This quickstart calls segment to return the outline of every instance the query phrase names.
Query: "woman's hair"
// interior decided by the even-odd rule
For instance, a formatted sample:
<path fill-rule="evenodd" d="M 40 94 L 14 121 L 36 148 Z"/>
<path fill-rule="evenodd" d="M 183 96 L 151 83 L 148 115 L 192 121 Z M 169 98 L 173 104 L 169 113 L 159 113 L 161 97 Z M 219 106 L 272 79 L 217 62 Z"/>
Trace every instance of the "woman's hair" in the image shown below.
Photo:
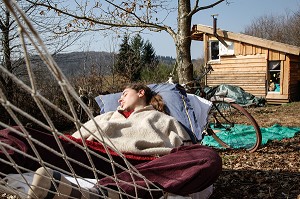
<path fill-rule="evenodd" d="M 128 84 L 125 88 L 130 88 L 136 90 L 138 92 L 140 90 L 144 90 L 146 99 L 146 103 L 147 105 L 151 105 L 157 110 L 165 113 L 165 105 L 161 96 L 155 92 L 153 91 L 147 86 L 141 83 L 130 83 L 132 84 Z"/>

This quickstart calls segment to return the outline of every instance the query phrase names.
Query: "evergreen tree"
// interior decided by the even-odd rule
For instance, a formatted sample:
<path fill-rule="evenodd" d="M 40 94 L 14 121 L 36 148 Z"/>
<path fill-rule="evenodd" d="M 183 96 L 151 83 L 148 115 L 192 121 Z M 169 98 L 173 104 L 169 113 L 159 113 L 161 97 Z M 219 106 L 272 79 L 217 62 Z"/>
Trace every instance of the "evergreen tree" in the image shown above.
<path fill-rule="evenodd" d="M 142 51 L 141 63 L 146 67 L 152 69 L 156 68 L 158 63 L 158 60 L 156 56 L 155 51 L 151 43 L 148 40 L 144 43 Z"/>
<path fill-rule="evenodd" d="M 152 45 L 148 40 L 144 43 L 142 38 L 138 33 L 130 40 L 129 36 L 125 35 L 120 46 L 120 49 L 118 54 L 115 68 L 117 73 L 121 74 L 126 77 L 131 81 L 136 81 L 141 80 L 141 74 L 143 70 L 152 70 L 156 68 L 158 63 L 157 58 L 155 54 L 155 51 Z"/>
<path fill-rule="evenodd" d="M 142 58 L 142 52 L 144 44 L 144 42 L 140 35 L 138 34 L 134 36 L 131 41 L 131 47 L 133 51 L 133 67 L 134 67 L 132 79 L 134 81 L 140 80 L 141 78 L 141 71 L 143 67 Z"/>
<path fill-rule="evenodd" d="M 124 35 L 124 37 L 121 44 L 120 45 L 120 49 L 118 54 L 117 57 L 115 68 L 116 72 L 123 75 L 131 80 L 132 78 L 132 71 L 133 65 L 132 67 L 133 61 L 133 51 L 129 43 L 129 39 L 128 35 Z"/>
<path fill-rule="evenodd" d="M 131 47 L 137 60 L 137 61 L 141 61 L 141 56 L 144 44 L 144 42 L 140 35 L 138 33 L 136 36 L 135 35 L 131 41 Z"/>

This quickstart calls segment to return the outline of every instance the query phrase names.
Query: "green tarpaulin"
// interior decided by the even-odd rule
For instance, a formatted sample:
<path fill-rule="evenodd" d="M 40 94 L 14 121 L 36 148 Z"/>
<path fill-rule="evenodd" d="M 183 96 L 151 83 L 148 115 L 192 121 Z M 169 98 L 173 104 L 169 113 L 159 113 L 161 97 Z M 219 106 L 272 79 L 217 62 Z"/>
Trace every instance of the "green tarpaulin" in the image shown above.
<path fill-rule="evenodd" d="M 262 145 L 264 145 L 268 142 L 272 140 L 281 140 L 285 138 L 290 138 L 294 137 L 297 133 L 300 133 L 300 127 L 284 127 L 277 124 L 276 124 L 271 127 L 265 128 L 259 128 L 261 129 L 262 137 Z M 236 146 L 233 148 L 241 148 L 238 144 L 241 139 L 244 141 L 242 142 L 253 139 L 254 128 L 247 126 L 239 126 L 240 130 L 239 129 L 240 134 L 236 134 L 236 141 L 237 139 Z M 219 148 L 221 148 L 221 146 L 210 136 L 205 136 L 203 140 L 203 145 L 211 146 Z M 225 136 L 226 132 L 218 132 L 219 137 Z"/>
<path fill-rule="evenodd" d="M 241 87 L 230 85 L 225 84 L 221 84 L 221 85 L 214 87 L 206 87 L 204 90 L 208 98 L 208 99 L 213 96 L 217 93 L 221 93 L 225 94 L 225 96 L 234 100 L 235 100 L 236 103 L 242 106 L 256 105 L 257 106 L 264 106 L 265 102 L 265 99 L 260 97 L 257 97 L 253 95 L 250 93 L 244 91 Z"/>

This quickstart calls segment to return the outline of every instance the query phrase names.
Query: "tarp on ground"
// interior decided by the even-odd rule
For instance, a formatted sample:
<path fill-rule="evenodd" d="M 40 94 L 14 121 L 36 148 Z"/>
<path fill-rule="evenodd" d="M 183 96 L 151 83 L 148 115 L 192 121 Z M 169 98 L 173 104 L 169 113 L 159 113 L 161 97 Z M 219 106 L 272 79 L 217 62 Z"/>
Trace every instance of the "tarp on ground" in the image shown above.
<path fill-rule="evenodd" d="M 220 85 L 215 87 L 208 87 L 204 89 L 204 91 L 209 98 L 208 99 L 217 93 L 226 93 L 225 97 L 231 98 L 232 99 L 238 104 L 242 106 L 248 106 L 252 105 L 259 106 L 264 106 L 265 104 L 265 99 L 260 97 L 257 97 L 245 91 L 240 87 L 231 85 L 223 84 Z"/>
<path fill-rule="evenodd" d="M 275 140 L 279 140 L 279 141 L 286 138 L 290 138 L 294 137 L 297 133 L 300 133 L 300 127 L 286 127 L 276 124 L 271 127 L 269 127 L 265 128 L 261 127 L 262 139 L 262 145 L 264 145 L 270 141 Z M 237 140 L 239 140 L 243 139 L 243 141 L 250 140 L 252 136 L 253 138 L 254 128 L 252 128 L 253 132 L 249 132 L 248 135 L 250 136 L 246 137 L 244 132 L 246 132 L 250 130 L 249 126 L 241 126 L 239 131 L 244 133 L 241 133 L 240 137 L 237 137 L 240 135 L 235 135 Z M 218 148 L 222 148 L 214 139 L 213 137 L 209 136 L 205 136 L 203 140 L 202 139 L 202 144 L 205 145 L 214 147 Z M 241 147 L 237 145 L 233 148 L 239 148 Z M 218 132 L 218 134 L 222 134 L 224 132 Z"/>

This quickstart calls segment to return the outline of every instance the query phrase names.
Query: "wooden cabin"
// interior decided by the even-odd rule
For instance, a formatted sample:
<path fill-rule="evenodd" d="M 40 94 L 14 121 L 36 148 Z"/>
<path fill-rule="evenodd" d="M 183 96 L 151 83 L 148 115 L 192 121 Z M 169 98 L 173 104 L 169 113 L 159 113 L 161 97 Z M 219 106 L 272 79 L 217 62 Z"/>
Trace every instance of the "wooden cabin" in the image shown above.
<path fill-rule="evenodd" d="M 208 86 L 215 86 L 221 84 L 226 84 L 239 86 L 248 92 L 258 97 L 264 97 L 268 103 L 277 104 L 300 100 L 300 47 L 293 46 L 286 44 L 259 38 L 243 34 L 226 31 L 203 25 L 194 25 L 192 29 L 192 39 L 202 41 L 204 46 L 204 62 L 212 66 L 213 71 L 207 75 L 206 82 Z"/>

